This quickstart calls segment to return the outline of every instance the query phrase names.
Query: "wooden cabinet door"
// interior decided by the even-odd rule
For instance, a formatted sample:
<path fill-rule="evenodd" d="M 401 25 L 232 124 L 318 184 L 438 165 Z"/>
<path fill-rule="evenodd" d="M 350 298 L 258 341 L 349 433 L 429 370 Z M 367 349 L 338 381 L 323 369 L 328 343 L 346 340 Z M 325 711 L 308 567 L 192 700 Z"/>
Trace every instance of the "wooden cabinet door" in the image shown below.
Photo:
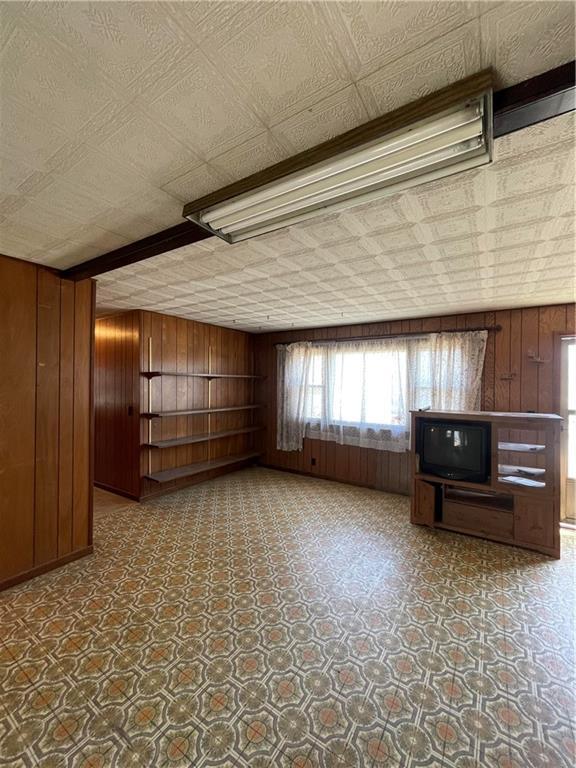
<path fill-rule="evenodd" d="M 514 536 L 517 541 L 547 547 L 553 547 L 555 527 L 559 525 L 554 507 L 554 499 L 536 499 L 525 496 L 515 496 L 514 526 Z"/>
<path fill-rule="evenodd" d="M 420 480 L 416 480 L 414 484 L 414 492 L 411 505 L 411 522 L 415 524 L 433 526 L 434 522 L 435 504 L 435 486 L 425 481 Z"/>

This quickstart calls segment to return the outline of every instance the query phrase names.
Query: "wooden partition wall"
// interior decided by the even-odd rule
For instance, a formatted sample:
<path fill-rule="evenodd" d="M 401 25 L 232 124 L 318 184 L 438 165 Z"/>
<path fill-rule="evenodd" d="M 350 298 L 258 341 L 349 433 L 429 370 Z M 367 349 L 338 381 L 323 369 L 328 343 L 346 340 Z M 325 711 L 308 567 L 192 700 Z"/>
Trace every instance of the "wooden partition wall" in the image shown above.
<path fill-rule="evenodd" d="M 94 303 L 94 284 L 89 280 L 74 282 L 60 279 L 56 273 L 27 262 L 0 256 L 0 346 L 2 353 L 0 384 L 0 589 L 31 577 L 90 552 L 92 548 L 92 367 L 92 338 Z"/>
<path fill-rule="evenodd" d="M 276 363 L 275 344 L 331 338 L 370 337 L 411 332 L 436 332 L 448 329 L 501 325 L 503 330 L 489 333 L 482 384 L 482 411 L 531 411 L 550 413 L 557 408 L 559 388 L 556 336 L 560 333 L 575 333 L 576 329 L 574 303 L 550 306 L 399 321 L 270 333 L 256 336 L 256 372 L 264 377 L 259 385 L 261 401 L 269 405 L 264 412 L 266 430 L 262 433 L 261 462 L 269 466 L 405 494 L 409 493 L 411 480 L 409 455 L 341 445 L 331 442 L 305 439 L 303 451 L 284 452 L 276 450 Z"/>
<path fill-rule="evenodd" d="M 207 462 L 222 463 L 233 457 L 248 456 L 255 459 L 255 438 L 260 419 L 259 408 L 248 407 L 255 404 L 253 338 L 250 334 L 152 312 L 134 311 L 97 319 L 95 336 L 95 481 L 100 486 L 136 499 L 141 499 L 201 481 L 246 464 L 249 459 L 196 472 Z M 210 409 L 212 413 L 182 413 Z M 242 410 L 218 411 L 239 406 Z M 186 476 L 174 477 L 181 472 L 190 472 Z M 205 440 L 207 434 L 213 435 L 213 439 Z M 145 414 L 158 414 L 152 419 Z M 174 411 L 180 415 L 165 415 Z"/>

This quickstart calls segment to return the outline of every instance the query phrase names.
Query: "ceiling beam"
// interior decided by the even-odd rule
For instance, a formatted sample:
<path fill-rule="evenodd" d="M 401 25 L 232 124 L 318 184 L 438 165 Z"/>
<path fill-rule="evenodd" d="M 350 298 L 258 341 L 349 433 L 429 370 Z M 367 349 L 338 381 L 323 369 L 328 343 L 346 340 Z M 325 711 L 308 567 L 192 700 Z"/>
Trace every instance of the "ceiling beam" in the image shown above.
<path fill-rule="evenodd" d="M 97 276 L 106 272 L 126 266 L 181 247 L 195 243 L 212 236 L 210 232 L 189 221 L 179 224 L 81 263 L 62 271 L 59 276 L 76 281 Z"/>
<path fill-rule="evenodd" d="M 226 187 L 185 206 L 185 210 L 196 209 L 198 202 L 204 207 L 210 203 L 253 188 L 255 176 L 259 184 L 263 184 L 275 177 L 294 171 L 358 144 L 359 140 L 368 141 L 375 132 L 395 129 L 408 118 L 417 119 L 434 107 L 436 111 L 453 102 L 455 90 L 461 95 L 490 86 L 492 77 L 489 69 L 415 102 L 356 128 L 249 177 Z M 573 61 L 520 83 L 494 93 L 494 136 L 499 137 L 575 109 L 575 62 Z M 62 277 L 77 280 L 93 277 L 211 237 L 210 232 L 187 220 L 185 222 L 72 267 L 60 273 Z"/>
<path fill-rule="evenodd" d="M 576 109 L 576 62 L 572 61 L 516 85 L 495 92 L 493 98 L 494 120 L 494 137 L 497 138 Z"/>

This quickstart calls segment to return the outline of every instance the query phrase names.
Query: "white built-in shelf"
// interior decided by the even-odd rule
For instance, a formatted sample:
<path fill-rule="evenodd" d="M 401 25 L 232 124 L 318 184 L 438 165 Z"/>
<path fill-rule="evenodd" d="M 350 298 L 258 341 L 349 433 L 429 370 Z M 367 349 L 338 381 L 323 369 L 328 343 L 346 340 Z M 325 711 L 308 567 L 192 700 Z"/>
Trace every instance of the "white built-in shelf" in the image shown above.
<path fill-rule="evenodd" d="M 204 473 L 208 471 L 251 460 L 256 459 L 260 454 L 256 452 L 239 454 L 222 458 L 173 468 L 145 475 L 146 479 L 159 483 L 164 483 Z"/>
<path fill-rule="evenodd" d="M 151 441 L 143 444 L 143 447 L 150 448 L 156 448 L 161 449 L 181 446 L 211 441 L 223 438 L 252 433 L 257 432 L 263 428 L 259 426 L 250 426 L 239 429 L 201 434 L 171 439 L 155 441 Z"/>
<path fill-rule="evenodd" d="M 537 453 L 544 452 L 546 448 L 546 445 L 525 443 L 507 442 L 498 442 L 498 449 L 501 451 L 506 451 L 522 453 Z"/>
<path fill-rule="evenodd" d="M 515 475 L 535 478 L 544 475 L 546 471 L 544 468 L 530 467 L 513 465 L 503 464 L 498 464 L 498 470 L 500 475 Z"/>
<path fill-rule="evenodd" d="M 531 488 L 545 488 L 547 483 L 528 478 L 526 477 L 514 476 L 499 477 L 499 482 L 514 485 Z"/>
<path fill-rule="evenodd" d="M 188 410 L 169 411 L 157 412 L 147 412 L 141 413 L 141 417 L 150 419 L 159 418 L 184 416 L 204 414 L 211 414 L 222 413 L 246 410 L 252 410 L 260 408 L 262 406 L 255 404 L 245 405 L 227 407 L 194 409 Z"/>

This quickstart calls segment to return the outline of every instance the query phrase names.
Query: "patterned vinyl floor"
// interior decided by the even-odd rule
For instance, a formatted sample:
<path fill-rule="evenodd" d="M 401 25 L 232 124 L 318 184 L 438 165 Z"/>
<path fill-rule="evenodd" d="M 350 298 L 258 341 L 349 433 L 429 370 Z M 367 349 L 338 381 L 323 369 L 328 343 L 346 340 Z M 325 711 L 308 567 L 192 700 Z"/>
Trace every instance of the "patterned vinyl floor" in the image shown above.
<path fill-rule="evenodd" d="M 410 526 L 407 498 L 263 469 L 248 469 L 145 504 L 99 504 L 96 510 L 95 555 L 0 594 L 0 765 L 57 767 L 288 766 L 303 768 L 347 766 L 439 766 L 511 768 L 572 766 L 575 755 L 574 712 L 574 532 L 564 532 L 562 561 L 475 539 Z"/>

